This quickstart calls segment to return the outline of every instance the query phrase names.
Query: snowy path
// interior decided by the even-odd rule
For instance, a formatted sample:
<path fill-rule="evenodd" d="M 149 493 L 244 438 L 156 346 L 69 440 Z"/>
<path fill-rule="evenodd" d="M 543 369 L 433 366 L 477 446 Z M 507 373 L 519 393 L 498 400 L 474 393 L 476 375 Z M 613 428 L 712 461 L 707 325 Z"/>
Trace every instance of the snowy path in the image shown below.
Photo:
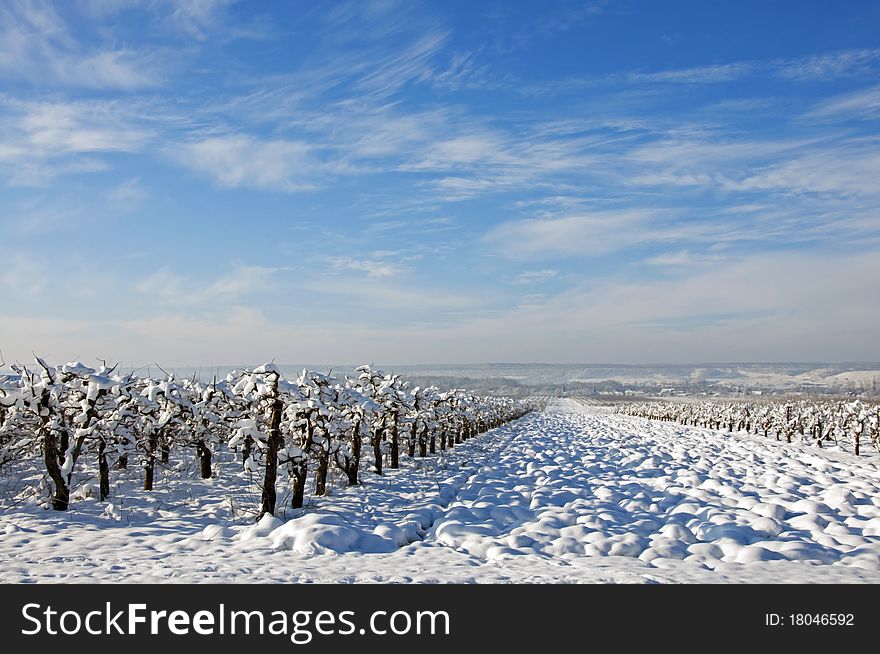
<path fill-rule="evenodd" d="M 430 534 L 438 542 L 488 560 L 535 553 L 555 559 L 576 560 L 585 556 L 630 556 L 671 571 L 683 565 L 717 568 L 726 563 L 750 564 L 765 561 L 801 561 L 854 566 L 876 574 L 880 565 L 880 487 L 876 463 L 799 448 L 784 448 L 778 443 L 614 415 L 589 414 L 571 400 L 526 425 L 496 463 L 477 473 Z"/>
<path fill-rule="evenodd" d="M 0 516 L 0 581 L 242 581 L 663 582 L 785 581 L 880 582 L 880 477 L 875 458 L 835 454 L 759 439 L 603 413 L 572 400 L 563 400 L 543 414 L 533 415 L 455 449 L 449 456 L 422 461 L 382 478 L 371 477 L 363 488 L 338 491 L 288 522 L 266 520 L 256 527 L 224 523 L 222 488 L 183 510 L 152 511 L 125 524 L 86 510 L 74 517 L 23 509 Z"/>

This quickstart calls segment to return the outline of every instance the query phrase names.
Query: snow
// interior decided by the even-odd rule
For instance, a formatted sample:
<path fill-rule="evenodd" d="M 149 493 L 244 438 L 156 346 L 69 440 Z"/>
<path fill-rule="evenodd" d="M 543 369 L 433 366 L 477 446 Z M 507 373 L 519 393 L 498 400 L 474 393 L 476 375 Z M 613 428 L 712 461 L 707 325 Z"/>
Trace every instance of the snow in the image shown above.
<path fill-rule="evenodd" d="M 831 383 L 847 383 L 847 382 L 867 385 L 877 380 L 880 380 L 880 370 L 856 370 L 825 376 L 824 381 Z"/>
<path fill-rule="evenodd" d="M 87 377 L 94 374 L 97 371 L 81 362 L 70 362 L 60 367 L 61 372 L 67 373 L 76 376 L 82 376 Z"/>
<path fill-rule="evenodd" d="M 413 460 L 381 477 L 365 472 L 361 488 L 336 487 L 328 498 L 313 498 L 305 509 L 262 518 L 256 525 L 234 510 L 254 494 L 255 485 L 248 475 L 228 468 L 213 480 L 167 478 L 149 495 L 121 483 L 108 506 L 86 492 L 67 515 L 21 505 L 6 507 L 0 519 L 0 581 L 226 582 L 623 582 L 628 583 L 685 582 L 880 582 L 880 479 L 877 458 L 827 452 L 765 439 L 611 414 L 573 400 L 562 399 L 540 414 L 533 414 L 431 458 Z"/>

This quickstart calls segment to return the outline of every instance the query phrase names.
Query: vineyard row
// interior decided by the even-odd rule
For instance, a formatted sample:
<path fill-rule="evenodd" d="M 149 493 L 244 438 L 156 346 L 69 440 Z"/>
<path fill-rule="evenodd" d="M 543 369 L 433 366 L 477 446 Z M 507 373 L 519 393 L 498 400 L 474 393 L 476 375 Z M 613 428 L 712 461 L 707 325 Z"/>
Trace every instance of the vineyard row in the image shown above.
<path fill-rule="evenodd" d="M 652 419 L 733 432 L 741 431 L 785 441 L 791 443 L 795 441 L 806 442 L 820 447 L 833 445 L 859 456 L 864 443 L 880 450 L 880 404 L 860 401 L 800 400 L 791 402 L 727 402 L 715 401 L 684 403 L 657 401 L 626 404 L 617 408 L 618 413 Z"/>
<path fill-rule="evenodd" d="M 381 475 L 384 467 L 399 468 L 402 457 L 423 457 L 451 447 L 539 408 L 535 402 L 473 395 L 460 389 L 443 392 L 434 387 L 413 388 L 399 376 L 361 365 L 353 377 L 340 378 L 305 369 L 296 379 L 286 380 L 277 366 L 270 363 L 251 370 L 235 371 L 220 380 L 177 379 L 172 375 L 160 380 L 119 373 L 105 366 L 95 369 L 80 363 L 52 366 L 37 357 L 33 366 L 13 366 L 14 374 L 0 377 L 0 475 L 17 462 L 38 460 L 51 484 L 48 505 L 62 512 L 70 507 L 78 462 L 85 461 L 97 471 L 99 500 L 111 496 L 111 469 L 127 469 L 133 459 L 143 469 L 143 491 L 153 491 L 157 467 L 183 448 L 195 453 L 202 479 L 214 475 L 213 457 L 219 452 L 235 454 L 246 471 L 263 474 L 258 518 L 276 511 L 279 468 L 287 472 L 292 508 L 302 508 L 307 479 L 311 474 L 316 496 L 328 494 L 328 471 L 341 470 L 349 485 L 358 485 L 363 467 Z"/>

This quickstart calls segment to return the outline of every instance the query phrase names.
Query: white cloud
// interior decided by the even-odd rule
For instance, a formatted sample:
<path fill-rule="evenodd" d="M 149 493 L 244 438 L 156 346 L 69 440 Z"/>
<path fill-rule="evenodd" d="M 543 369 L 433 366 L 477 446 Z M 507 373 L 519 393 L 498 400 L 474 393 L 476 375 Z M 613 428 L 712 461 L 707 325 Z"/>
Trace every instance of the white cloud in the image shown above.
<path fill-rule="evenodd" d="M 880 116 L 880 84 L 862 90 L 837 96 L 819 103 L 815 109 L 807 114 L 807 117 L 837 117 L 849 115 L 868 118 Z"/>
<path fill-rule="evenodd" d="M 163 268 L 142 279 L 135 284 L 135 289 L 141 293 L 152 295 L 165 300 L 172 301 L 177 301 L 190 295 L 184 288 L 188 281 L 184 277 L 174 274 L 168 268 Z"/>
<path fill-rule="evenodd" d="M 284 269 L 239 264 L 235 264 L 224 274 L 211 281 L 196 280 L 189 276 L 174 273 L 168 267 L 160 269 L 137 282 L 134 287 L 140 292 L 153 297 L 162 304 L 182 306 L 207 305 L 214 303 L 225 305 L 233 303 L 246 296 L 268 291 L 276 287 L 276 274 Z"/>
<path fill-rule="evenodd" d="M 55 178 L 66 175 L 88 173 L 95 173 L 107 171 L 109 167 L 103 160 L 90 157 L 74 157 L 59 163 L 51 163 L 39 161 L 27 161 L 19 159 L 8 169 L 9 177 L 9 185 L 15 187 L 26 187 L 37 188 L 46 187 L 52 183 Z M 0 164 L 4 163 L 0 155 Z"/>
<path fill-rule="evenodd" d="M 401 51 L 397 52 L 378 61 L 365 72 L 356 83 L 356 87 L 373 94 L 384 96 L 392 94 L 410 82 L 430 82 L 432 71 L 431 61 L 446 43 L 449 35 L 444 32 L 434 31 L 419 38 Z"/>
<path fill-rule="evenodd" d="M 658 266 L 683 266 L 693 264 L 696 258 L 687 250 L 672 252 L 667 252 L 645 259 L 646 264 Z"/>
<path fill-rule="evenodd" d="M 519 274 L 513 279 L 511 283 L 516 284 L 530 284 L 546 282 L 554 278 L 558 275 L 558 271 L 554 269 L 544 269 L 540 270 L 525 271 Z"/>
<path fill-rule="evenodd" d="M 368 259 L 360 259 L 344 257 L 336 257 L 331 259 L 331 263 L 336 270 L 353 271 L 360 273 L 365 273 L 367 277 L 374 278 L 386 278 L 395 277 L 405 270 L 403 266 L 395 262 L 388 261 L 385 257 L 378 256 Z"/>
<path fill-rule="evenodd" d="M 702 187 L 713 192 L 738 192 L 771 191 L 784 194 L 831 193 L 847 196 L 870 196 L 878 193 L 877 177 L 880 172 L 880 158 L 877 140 L 869 137 L 854 137 L 835 131 L 823 137 L 735 141 L 716 138 L 688 138 L 666 139 L 646 144 L 620 156 L 614 169 L 620 183 L 661 188 L 678 187 Z M 766 201 L 781 201 L 771 195 Z"/>
<path fill-rule="evenodd" d="M 0 148 L 0 169 L 4 169 L 13 184 L 25 186 L 43 186 L 59 175 L 88 172 L 99 172 L 107 169 L 107 164 L 98 156 L 122 152 L 131 153 L 140 151 L 155 135 L 152 129 L 145 127 L 134 108 L 110 101 L 24 102 L 0 96 L 0 137 L 4 141 Z"/>
<path fill-rule="evenodd" d="M 842 77 L 853 77 L 862 76 L 875 70 L 877 65 L 880 61 L 880 49 L 853 49 L 821 54 L 794 60 L 777 60 L 775 64 L 777 69 L 777 75 L 786 79 L 798 81 L 817 81 L 835 79 Z"/>
<path fill-rule="evenodd" d="M 710 253 L 696 253 L 686 249 L 682 250 L 664 252 L 644 259 L 642 263 L 652 266 L 669 268 L 678 272 L 682 272 L 686 270 L 693 271 L 699 267 L 704 270 L 707 266 L 717 265 L 722 262 L 734 258 L 728 255 L 719 254 L 727 244 L 722 242 L 708 249 Z"/>
<path fill-rule="evenodd" d="M 566 179 L 582 177 L 607 165 L 607 158 L 594 150 L 600 143 L 596 138 L 553 132 L 540 123 L 530 124 L 515 130 L 492 129 L 473 124 L 468 126 L 460 120 L 448 127 L 446 136 L 438 135 L 434 140 L 409 156 L 400 166 L 400 170 L 410 172 L 430 172 L 441 173 L 422 184 L 439 200 L 464 200 L 481 194 L 508 191 L 527 187 L 564 188 Z"/>
<path fill-rule="evenodd" d="M 588 258 L 639 247 L 676 244 L 681 248 L 725 248 L 737 245 L 767 249 L 791 244 L 813 242 L 854 243 L 880 233 L 876 212 L 854 204 L 845 208 L 831 197 L 825 198 L 779 199 L 770 207 L 748 205 L 723 208 L 716 211 L 684 205 L 652 209 L 642 206 L 626 209 L 581 212 L 513 220 L 498 225 L 484 234 L 483 241 L 495 253 L 503 258 L 522 261 L 549 260 L 556 258 Z M 846 179 L 842 171 L 830 169 L 828 180 L 813 180 L 804 169 L 802 178 L 795 169 L 788 171 L 778 179 L 773 177 L 751 179 L 742 189 L 747 190 L 761 186 L 791 193 L 803 193 L 810 191 L 843 193 L 845 184 L 853 191 L 868 192 L 871 167 L 852 179 Z M 658 255 L 649 264 L 671 264 L 668 255 Z M 705 255 L 690 254 L 694 263 L 706 261 Z M 734 182 L 726 182 L 732 190 Z"/>
<path fill-rule="evenodd" d="M 62 16 L 48 3 L 13 1 L 0 6 L 0 75 L 33 83 L 102 89 L 135 90 L 159 85 L 159 79 L 150 56 L 122 48 L 102 47 L 86 47 L 74 37 Z"/>
<path fill-rule="evenodd" d="M 626 77 L 630 82 L 641 83 L 668 83 L 691 84 L 709 84 L 729 82 L 738 79 L 754 72 L 756 68 L 753 62 L 733 62 L 735 63 L 720 64 L 701 66 L 683 69 L 677 69 L 654 72 L 633 72 Z"/>
<path fill-rule="evenodd" d="M 360 159 L 372 159 L 378 157 L 399 157 L 420 151 L 440 135 L 449 131 L 454 120 L 449 111 L 441 107 L 426 111 L 404 112 L 392 105 L 384 104 L 378 107 L 350 106 L 340 108 L 340 114 L 328 113 L 324 115 L 328 134 L 335 137 L 344 157 L 348 153 Z"/>
<path fill-rule="evenodd" d="M 820 143 L 821 139 L 817 138 L 750 140 L 734 140 L 708 136 L 702 137 L 689 137 L 685 136 L 658 140 L 637 147 L 630 152 L 624 155 L 624 159 L 649 165 L 661 167 L 663 172 L 688 170 L 698 178 L 708 179 L 707 167 L 730 167 L 732 163 L 738 165 L 751 164 L 756 160 L 767 160 Z"/>
<path fill-rule="evenodd" d="M 769 77 L 790 82 L 825 81 L 843 78 L 867 78 L 875 74 L 880 64 L 880 49 L 851 49 L 810 55 L 799 58 L 762 60 L 747 60 L 651 71 L 635 70 L 588 77 L 576 76 L 530 84 L 518 84 L 518 90 L 528 95 L 578 92 L 593 86 L 626 86 L 637 88 L 647 86 L 694 84 L 723 84 L 749 77 Z M 608 101 L 607 93 L 603 98 Z"/>
<path fill-rule="evenodd" d="M 424 161 L 414 168 L 454 168 L 460 166 L 467 166 L 479 163 L 510 163 L 512 158 L 505 154 L 503 145 L 498 137 L 488 134 L 469 134 L 441 140 L 431 144 Z"/>
<path fill-rule="evenodd" d="M 239 265 L 234 266 L 229 273 L 216 280 L 203 290 L 197 293 L 198 298 L 202 300 L 217 300 L 230 301 L 245 295 L 260 292 L 264 292 L 273 286 L 274 275 L 284 269 L 259 266 Z"/>
<path fill-rule="evenodd" d="M 111 206 L 122 212 L 130 212 L 136 210 L 144 201 L 148 197 L 148 193 L 143 187 L 140 177 L 135 177 L 124 181 L 108 191 L 105 196 Z"/>
<path fill-rule="evenodd" d="M 531 218 L 506 222 L 492 229 L 485 235 L 484 240 L 503 256 L 514 259 L 565 256 L 591 256 L 612 251 L 634 242 L 641 237 L 655 212 L 644 210 L 623 210 L 586 213 L 549 218 Z"/>
<path fill-rule="evenodd" d="M 445 200 L 462 200 L 471 198 L 485 192 L 489 192 L 500 188 L 497 180 L 488 178 L 479 178 L 456 176 L 438 177 L 429 184 L 436 190 L 436 194 Z"/>
<path fill-rule="evenodd" d="M 309 190 L 316 187 L 316 173 L 319 166 L 312 144 L 302 141 L 278 140 L 264 140 L 242 135 L 231 135 L 206 138 L 183 146 L 176 153 L 180 162 L 192 169 L 211 178 L 219 185 L 230 187 L 243 187 L 290 192 Z"/>
<path fill-rule="evenodd" d="M 146 137 L 146 133 L 118 123 L 117 117 L 113 115 L 113 105 L 96 103 L 40 103 L 27 106 L 19 124 L 29 147 L 47 155 L 96 152 L 133 151 L 139 149 Z"/>
<path fill-rule="evenodd" d="M 166 20 L 175 28 L 188 35 L 199 40 L 206 40 L 210 32 L 215 31 L 221 23 L 223 11 L 236 0 L 188 0 L 184 3 L 171 3 L 171 11 Z"/>
<path fill-rule="evenodd" d="M 554 9 L 539 19 L 534 26 L 535 32 L 546 37 L 551 37 L 561 32 L 566 32 L 583 24 L 591 22 L 596 17 L 602 15 L 605 11 L 604 7 L 608 4 L 607 0 L 602 0 L 591 2 L 580 2 L 573 6 L 569 5 Z"/>
<path fill-rule="evenodd" d="M 877 182 L 880 177 L 880 155 L 877 142 L 868 141 L 864 143 L 855 143 L 838 147 L 822 148 L 800 157 L 767 167 L 757 173 L 729 183 L 729 187 L 738 190 L 777 190 L 796 193 L 832 193 L 848 195 L 880 195 L 880 186 Z"/>
<path fill-rule="evenodd" d="M 489 75 L 491 69 L 489 65 L 477 63 L 477 54 L 472 52 L 453 54 L 445 68 L 433 72 L 431 80 L 435 87 L 456 91 L 467 89 L 496 89 L 502 86 L 501 82 L 491 79 Z"/>

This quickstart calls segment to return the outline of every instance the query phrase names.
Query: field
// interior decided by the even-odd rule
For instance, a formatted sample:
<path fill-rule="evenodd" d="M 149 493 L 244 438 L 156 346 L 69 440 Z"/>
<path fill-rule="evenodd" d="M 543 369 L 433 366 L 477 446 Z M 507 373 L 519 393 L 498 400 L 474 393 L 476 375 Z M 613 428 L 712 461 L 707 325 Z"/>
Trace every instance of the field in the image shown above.
<path fill-rule="evenodd" d="M 743 582 L 880 582 L 880 481 L 876 451 L 857 456 L 804 444 L 615 414 L 605 407 L 574 399 L 551 399 L 544 408 L 429 456 L 402 457 L 399 468 L 379 474 L 362 469 L 359 486 L 346 486 L 340 470 L 331 467 L 326 494 L 318 497 L 310 485 L 303 508 L 290 509 L 290 496 L 280 493 L 276 512 L 255 520 L 260 504 L 261 474 L 242 469 L 240 457 L 222 450 L 215 452 L 213 477 L 200 479 L 198 457 L 191 453 L 157 469 L 155 490 L 142 491 L 142 471 L 134 466 L 114 473 L 112 497 L 98 502 L 94 486 L 84 482 L 74 489 L 69 511 L 50 511 L 22 489 L 30 482 L 22 476 L 18 498 L 8 484 L 0 521 L 0 581 L 7 582 L 303 582 L 584 582 L 588 583 Z"/>

